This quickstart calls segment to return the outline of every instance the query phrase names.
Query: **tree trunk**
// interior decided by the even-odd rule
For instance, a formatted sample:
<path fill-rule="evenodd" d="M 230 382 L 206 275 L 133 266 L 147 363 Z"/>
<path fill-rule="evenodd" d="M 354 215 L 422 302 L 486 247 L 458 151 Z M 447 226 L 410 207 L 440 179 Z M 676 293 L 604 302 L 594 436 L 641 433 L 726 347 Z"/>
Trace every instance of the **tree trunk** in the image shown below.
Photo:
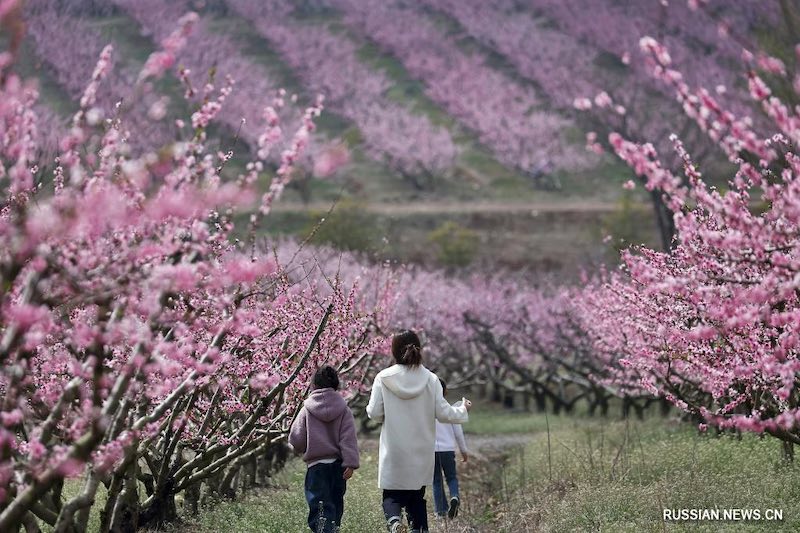
<path fill-rule="evenodd" d="M 248 459 L 242 466 L 242 489 L 248 489 L 257 486 L 257 478 L 256 474 L 257 470 L 257 464 L 258 456 L 254 456 Z"/>
<path fill-rule="evenodd" d="M 662 196 L 662 192 L 658 190 L 653 190 L 650 194 L 662 246 L 663 250 L 668 253 L 671 251 L 673 238 L 675 233 L 674 221 L 672 213 L 664 203 Z"/>
<path fill-rule="evenodd" d="M 270 467 L 270 453 L 268 449 L 264 454 L 257 459 L 256 479 L 259 486 L 265 487 L 269 486 L 271 474 Z"/>
<path fill-rule="evenodd" d="M 184 512 L 191 516 L 195 516 L 198 515 L 201 484 L 200 481 L 187 486 L 184 492 Z"/>
<path fill-rule="evenodd" d="M 237 489 L 238 488 L 241 474 L 241 466 L 235 462 L 227 471 L 223 477 L 220 490 L 221 495 L 225 498 L 231 500 L 235 498 Z"/>
<path fill-rule="evenodd" d="M 487 397 L 487 385 L 485 382 L 478 385 L 478 397 L 485 400 Z"/>
<path fill-rule="evenodd" d="M 175 486 L 174 480 L 171 475 L 166 481 L 156 487 L 156 491 L 153 495 L 152 503 L 142 510 L 139 519 L 139 527 L 158 527 L 176 520 L 178 516 L 173 490 Z"/>
<path fill-rule="evenodd" d="M 667 417 L 669 414 L 671 410 L 671 403 L 666 399 L 661 397 L 660 402 L 660 413 L 662 417 Z"/>
<path fill-rule="evenodd" d="M 605 396 L 604 395 L 600 401 L 601 416 L 603 417 L 607 417 L 608 415 L 609 406 L 608 397 Z"/>
<path fill-rule="evenodd" d="M 205 479 L 203 485 L 204 489 L 201 496 L 200 503 L 203 508 L 208 507 L 210 504 L 219 499 L 219 488 L 221 481 L 221 473 L 219 471 Z"/>
<path fill-rule="evenodd" d="M 111 483 L 108 489 L 106 501 L 104 507 L 100 512 L 100 526 L 99 531 L 104 532 L 110 530 L 112 517 L 114 508 L 123 488 L 124 473 L 116 473 L 112 478 Z"/>
<path fill-rule="evenodd" d="M 41 533 L 41 529 L 35 516 L 31 513 L 27 513 L 23 518 L 22 523 L 26 533 Z"/>
<path fill-rule="evenodd" d="M 601 390 L 595 388 L 592 395 L 594 399 L 590 401 L 589 413 L 592 417 L 596 414 L 598 407 L 600 410 L 600 416 L 607 417 L 608 409 L 608 398 L 606 394 Z M 588 396 L 587 397 L 587 401 L 589 401 Z"/>
<path fill-rule="evenodd" d="M 496 382 L 493 387 L 491 399 L 492 402 L 497 403 L 501 403 L 502 399 L 501 388 Z"/>
<path fill-rule="evenodd" d="M 541 413 L 546 411 L 546 407 L 547 408 L 545 395 L 539 391 L 533 393 L 537 411 Z"/>
<path fill-rule="evenodd" d="M 138 466 L 137 462 L 133 461 L 130 467 L 125 472 L 122 491 L 116 501 L 112 514 L 110 531 L 114 533 L 136 533 L 140 525 L 140 508 L 138 492 L 138 481 L 136 473 Z"/>
<path fill-rule="evenodd" d="M 504 391 L 503 400 L 503 404 L 505 408 L 509 409 L 513 409 L 514 407 L 514 396 L 513 392 L 509 391 Z"/>
<path fill-rule="evenodd" d="M 596 410 L 598 406 L 597 400 L 596 400 L 589 402 L 588 413 L 589 417 L 594 417 L 595 415 Z"/>
<path fill-rule="evenodd" d="M 794 444 L 789 441 L 782 441 L 782 456 L 783 460 L 789 462 L 793 462 L 794 458 Z"/>

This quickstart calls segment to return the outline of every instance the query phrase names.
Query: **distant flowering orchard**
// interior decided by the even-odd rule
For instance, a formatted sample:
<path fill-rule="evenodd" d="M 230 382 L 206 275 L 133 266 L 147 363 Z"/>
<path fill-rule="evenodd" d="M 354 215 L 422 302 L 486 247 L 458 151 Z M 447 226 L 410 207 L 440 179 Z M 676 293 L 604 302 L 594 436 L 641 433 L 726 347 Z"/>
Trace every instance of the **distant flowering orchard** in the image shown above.
<path fill-rule="evenodd" d="M 561 169 L 587 168 L 593 161 L 590 156 L 564 143 L 560 133 L 571 125 L 565 118 L 547 110 L 532 88 L 491 67 L 482 54 L 465 52 L 451 36 L 446 34 L 411 2 L 401 2 L 378 0 L 325 0 L 326 4 L 341 11 L 346 25 L 401 61 L 410 74 L 425 83 L 425 94 L 470 130 L 475 132 L 481 143 L 488 147 L 499 161 L 508 166 L 527 172 L 548 162 Z M 234 5 L 247 0 L 228 0 Z"/>
<path fill-rule="evenodd" d="M 393 83 L 386 75 L 367 66 L 358 58 L 358 46 L 344 35 L 338 35 L 323 27 L 315 27 L 291 21 L 292 3 L 282 0 L 259 1 L 247 0 L 231 0 L 226 3 L 237 13 L 253 23 L 256 29 L 281 55 L 311 90 L 327 94 L 329 108 L 353 121 L 363 134 L 368 154 L 377 160 L 381 160 L 416 188 L 429 188 L 436 178 L 452 168 L 459 151 L 446 129 L 433 125 L 427 117 L 413 113 L 405 106 L 392 101 L 384 95 Z"/>
<path fill-rule="evenodd" d="M 724 193 L 708 187 L 678 137 L 672 136 L 673 147 L 684 163 L 684 176 L 676 176 L 662 166 L 652 145 L 634 143 L 613 132 L 608 139 L 617 154 L 645 179 L 647 188 L 660 193 L 673 215 L 677 234 L 671 255 L 642 248 L 623 253 L 624 270 L 586 289 L 583 302 L 587 328 L 595 338 L 595 348 L 616 370 L 616 381 L 663 396 L 709 425 L 770 434 L 788 443 L 800 444 L 800 299 L 800 157 L 796 148 L 800 137 L 800 114 L 775 95 L 757 71 L 765 72 L 785 88 L 795 85 L 782 61 L 744 51 L 750 95 L 772 121 L 776 134 L 766 140 L 753 130 L 751 120 L 727 110 L 709 90 L 692 87 L 674 67 L 666 47 L 647 36 L 640 43 L 654 76 L 670 87 L 683 110 L 738 168 Z"/>
<path fill-rule="evenodd" d="M 221 174 L 231 154 L 208 150 L 206 125 L 225 108 L 234 80 L 204 84 L 202 102 L 183 127 L 192 129 L 190 140 L 172 144 L 166 166 L 148 154 L 135 158 L 126 147 L 147 130 L 127 129 L 124 107 L 105 108 L 104 84 L 114 77 L 114 49 L 105 46 L 90 77 L 50 175 L 40 172 L 35 87 L 12 72 L 13 55 L 3 53 L 0 71 L 0 287 L 0 531 L 14 531 L 39 519 L 59 531 L 86 531 L 91 507 L 100 506 L 101 531 L 157 524 L 175 517 L 175 495 L 182 493 L 188 509 L 196 508 L 201 489 L 225 496 L 268 475 L 276 443 L 283 438 L 318 364 L 334 364 L 358 389 L 379 342 L 374 333 L 384 319 L 380 309 L 391 299 L 391 283 L 366 298 L 357 279 L 344 283 L 332 271 L 312 277 L 296 275 L 289 264 L 278 264 L 267 249 L 239 244 L 231 236 L 234 214 L 245 210 L 257 213 L 250 222 L 251 242 L 260 222 L 283 190 L 314 129 L 322 105 L 309 106 L 287 145 L 281 149 L 280 120 L 268 101 L 258 140 L 259 156 L 238 179 L 226 181 Z M 162 75 L 175 64 L 197 15 L 189 13 L 134 79 L 133 91 L 148 91 L 147 80 Z M 275 155 L 281 163 L 268 188 L 261 186 L 265 158 Z M 65 478 L 82 477 L 81 491 L 65 498 L 62 492 Z M 99 485 L 105 484 L 107 498 L 98 498 Z"/>
<path fill-rule="evenodd" d="M 107 118 L 112 120 L 120 110 L 116 109 L 117 102 L 127 106 L 136 98 L 137 105 L 125 111 L 125 128 L 131 133 L 128 139 L 131 149 L 137 152 L 147 149 L 153 150 L 167 143 L 176 136 L 175 126 L 164 120 L 162 110 L 168 101 L 166 97 L 153 90 L 144 91 L 140 89 L 149 82 L 159 69 L 168 68 L 162 63 L 169 58 L 174 58 L 175 47 L 196 21 L 196 16 L 191 20 L 186 19 L 169 44 L 174 51 L 161 53 L 149 61 L 139 76 L 128 69 L 116 68 L 106 75 L 102 85 L 95 88 L 96 105 L 87 108 L 87 122 L 94 127 Z M 85 21 L 62 13 L 52 7 L 50 0 L 35 0 L 29 3 L 25 24 L 37 55 L 41 58 L 58 83 L 72 99 L 79 103 L 84 96 L 86 82 L 92 73 L 98 58 L 106 43 L 97 29 Z M 58 136 L 62 138 L 67 134 L 61 126 Z M 55 33 L 52 28 L 62 28 Z"/>
<path fill-rule="evenodd" d="M 587 140 L 592 153 L 602 151 L 608 132 L 615 131 L 635 142 L 651 142 L 659 151 L 665 165 L 673 171 L 681 167 L 681 160 L 670 151 L 669 133 L 682 132 L 685 142 L 694 147 L 697 161 L 713 160 L 719 155 L 712 142 L 705 138 L 688 117 L 683 116 L 666 88 L 650 77 L 638 51 L 638 41 L 644 32 L 662 36 L 688 80 L 728 89 L 722 97 L 725 105 L 737 112 L 753 109 L 746 90 L 736 83 L 736 71 L 728 66 L 736 61 L 738 52 L 734 42 L 718 38 L 718 29 L 744 34 L 753 33 L 753 25 L 765 19 L 771 24 L 778 25 L 777 2 L 717 2 L 723 19 L 718 22 L 706 12 L 692 11 L 683 0 L 665 2 L 620 2 L 610 0 L 538 0 L 534 2 L 466 0 L 416 0 L 428 9 L 452 18 L 473 38 L 512 65 L 517 75 L 533 84 L 550 107 L 563 113 L 576 115 L 578 123 L 594 131 Z M 664 250 L 668 249 L 675 230 L 670 211 L 663 203 L 659 194 L 652 194 L 651 199 Z"/>
<path fill-rule="evenodd" d="M 291 98 L 283 94 L 272 103 L 272 113 L 281 121 L 281 127 L 266 131 L 260 121 L 264 116 L 264 103 L 267 95 L 278 95 L 281 87 L 268 71 L 243 54 L 233 39 L 210 29 L 207 19 L 192 15 L 192 32 L 186 35 L 174 26 L 188 8 L 188 3 L 147 0 L 114 0 L 113 4 L 138 23 L 142 32 L 163 48 L 163 52 L 154 54 L 144 67 L 143 74 L 151 68 L 164 68 L 172 62 L 183 85 L 185 97 L 190 100 L 203 97 L 210 72 L 213 72 L 217 84 L 223 84 L 227 78 L 235 80 L 235 91 L 213 116 L 215 122 L 223 125 L 250 146 L 252 153 L 257 154 L 267 133 L 274 143 L 277 136 L 284 143 L 290 143 L 290 134 L 301 126 L 301 114 L 295 106 L 284 105 Z M 257 157 L 273 164 L 281 164 L 277 153 L 261 154 Z M 306 151 L 316 152 L 317 139 L 312 134 L 307 142 Z M 196 115 L 193 120 L 211 120 L 210 116 Z M 58 12 L 57 6 L 49 6 L 44 12 Z M 43 3 L 52 0 L 36 0 Z"/>

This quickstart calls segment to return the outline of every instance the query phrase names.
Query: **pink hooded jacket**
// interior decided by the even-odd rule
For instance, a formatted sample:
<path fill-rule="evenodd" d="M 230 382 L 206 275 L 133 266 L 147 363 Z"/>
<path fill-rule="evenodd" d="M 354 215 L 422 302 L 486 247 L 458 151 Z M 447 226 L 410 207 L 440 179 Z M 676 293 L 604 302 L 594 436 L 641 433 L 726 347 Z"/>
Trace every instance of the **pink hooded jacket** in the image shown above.
<path fill-rule="evenodd" d="M 342 467 L 357 469 L 359 465 L 359 456 L 354 417 L 342 396 L 332 388 L 314 389 L 305 401 L 290 429 L 289 442 L 297 453 L 302 453 L 304 462 L 309 463 L 323 459 L 337 458 L 343 460 Z"/>

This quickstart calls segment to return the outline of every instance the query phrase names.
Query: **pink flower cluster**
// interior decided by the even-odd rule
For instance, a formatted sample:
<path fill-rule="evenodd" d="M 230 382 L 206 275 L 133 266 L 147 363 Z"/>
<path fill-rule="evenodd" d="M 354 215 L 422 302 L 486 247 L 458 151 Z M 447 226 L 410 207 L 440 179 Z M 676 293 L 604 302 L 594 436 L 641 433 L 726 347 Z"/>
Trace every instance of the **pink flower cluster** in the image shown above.
<path fill-rule="evenodd" d="M 185 15 L 178 21 L 179 27 L 161 43 L 161 49 L 150 55 L 140 73 L 139 81 L 151 77 L 160 77 L 174 65 L 176 60 L 176 55 L 183 49 L 192 30 L 193 25 L 197 23 L 198 17 L 196 13 L 190 12 Z"/>

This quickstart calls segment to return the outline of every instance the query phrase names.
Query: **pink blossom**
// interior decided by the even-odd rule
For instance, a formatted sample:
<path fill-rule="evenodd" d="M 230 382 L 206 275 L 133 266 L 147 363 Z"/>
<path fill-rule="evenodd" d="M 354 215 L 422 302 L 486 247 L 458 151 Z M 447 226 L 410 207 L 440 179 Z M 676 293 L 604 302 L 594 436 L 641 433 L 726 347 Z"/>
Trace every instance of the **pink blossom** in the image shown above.
<path fill-rule="evenodd" d="M 250 386 L 257 391 L 269 391 L 279 383 L 281 378 L 277 375 L 268 373 L 261 373 L 252 377 L 250 381 Z"/>
<path fill-rule="evenodd" d="M 765 83 L 756 75 L 752 74 L 749 78 L 749 87 L 751 95 L 757 100 L 762 100 L 770 96 L 771 91 Z"/>
<path fill-rule="evenodd" d="M 0 413 L 0 421 L 4 426 L 8 427 L 12 427 L 17 425 L 21 423 L 23 419 L 23 412 L 19 409 L 14 409 L 13 411 Z"/>
<path fill-rule="evenodd" d="M 50 310 L 45 306 L 39 306 L 27 304 L 14 304 L 7 309 L 5 313 L 6 320 L 21 330 L 25 331 L 37 325 L 44 325 L 50 320 Z"/>
<path fill-rule="evenodd" d="M 58 474 L 66 478 L 74 478 L 80 476 L 84 470 L 84 463 L 74 458 L 66 458 L 58 462 L 57 467 Z"/>
<path fill-rule="evenodd" d="M 573 102 L 573 108 L 580 110 L 589 110 L 592 106 L 592 101 L 587 98 L 576 98 Z"/>
<path fill-rule="evenodd" d="M 595 105 L 601 108 L 610 106 L 614 103 L 606 91 L 602 91 L 595 96 L 594 101 Z"/>
<path fill-rule="evenodd" d="M 343 143 L 339 143 L 320 153 L 315 160 L 313 172 L 317 177 L 326 177 L 331 175 L 336 172 L 339 168 L 347 164 L 350 159 L 350 154 L 348 148 Z"/>
<path fill-rule="evenodd" d="M 0 19 L 5 18 L 9 13 L 18 8 L 20 4 L 20 0 L 3 0 L 0 4 Z"/>
<path fill-rule="evenodd" d="M 778 58 L 764 54 L 759 54 L 757 58 L 757 63 L 758 67 L 765 71 L 773 74 L 777 74 L 782 76 L 786 75 L 786 68 L 783 62 Z"/>
<path fill-rule="evenodd" d="M 225 271 L 229 283 L 251 283 L 256 281 L 265 276 L 271 275 L 277 270 L 275 263 L 271 260 L 264 259 L 253 261 L 245 257 L 238 257 L 225 262 Z"/>

